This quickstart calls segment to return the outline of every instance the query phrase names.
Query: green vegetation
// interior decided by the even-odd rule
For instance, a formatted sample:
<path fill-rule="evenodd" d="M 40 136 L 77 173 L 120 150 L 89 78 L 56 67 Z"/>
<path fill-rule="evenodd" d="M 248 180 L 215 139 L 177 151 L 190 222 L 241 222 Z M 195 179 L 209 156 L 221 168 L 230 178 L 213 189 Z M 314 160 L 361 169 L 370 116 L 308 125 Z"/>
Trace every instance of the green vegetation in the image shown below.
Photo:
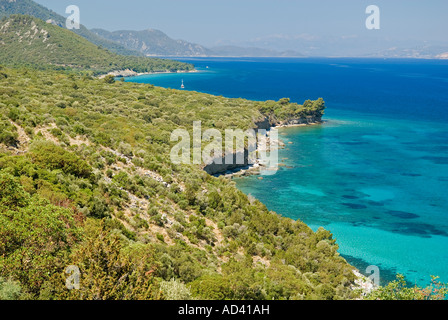
<path fill-rule="evenodd" d="M 4 118 L 0 118 L 0 143 L 3 143 L 7 145 L 15 145 L 17 142 L 18 135 L 17 133 L 17 129 L 10 123 L 6 117 L 2 117 Z"/>
<path fill-rule="evenodd" d="M 152 72 L 159 72 L 185 70 L 193 70 L 192 65 L 170 60 L 148 58 L 144 57 L 118 55 L 96 45 L 68 30 L 33 17 L 20 15 L 13 15 L 0 21 L 0 41 L 2 49 L 0 53 L 0 60 L 2 64 L 12 66 L 24 66 L 42 69 L 70 70 L 79 71 L 93 75 L 104 74 L 109 72 L 129 69 L 139 73 Z"/>
<path fill-rule="evenodd" d="M 203 128 L 252 128 L 258 120 L 268 115 L 260 112 L 268 103 L 211 96 L 206 94 L 159 88 L 149 85 L 121 82 L 110 83 L 75 74 L 66 74 L 55 71 L 44 72 L 28 69 L 0 69 L 8 76 L 1 80 L 0 95 L 0 110 L 5 128 L 17 134 L 14 143 L 3 141 L 0 157 L 1 212 L 0 217 L 0 278 L 23 299 L 171 299 L 177 297 L 212 299 L 351 299 L 357 294 L 350 288 L 354 280 L 352 268 L 337 252 L 338 247 L 330 232 L 321 229 L 316 234 L 302 222 L 288 219 L 268 211 L 264 205 L 240 192 L 229 179 L 212 177 L 201 170 L 200 166 L 171 164 L 168 152 L 175 143 L 170 141 L 170 133 L 177 128 L 192 130 L 192 119 L 201 119 Z M 69 291 L 65 287 L 65 267 L 76 264 L 81 270 L 82 289 Z M 272 104 L 276 109 L 291 106 L 280 101 Z"/>
<path fill-rule="evenodd" d="M 303 105 L 300 105 L 296 103 L 291 103 L 289 98 L 281 98 L 278 102 L 270 100 L 260 107 L 260 111 L 264 114 L 266 114 L 278 120 L 299 119 L 320 120 L 324 114 L 325 106 L 325 101 L 321 98 L 314 101 L 309 100 L 305 101 Z"/>
<path fill-rule="evenodd" d="M 21 295 L 21 288 L 17 281 L 10 280 L 6 280 L 2 278 L 0 278 L 0 300 L 18 300 Z"/>
<path fill-rule="evenodd" d="M 0 68 L 0 110 L 1 128 L 14 138 L 2 138 L 0 148 L 0 299 L 351 299 L 360 297 L 360 293 L 352 287 L 355 280 L 353 269 L 338 253 L 338 245 L 330 232 L 322 228 L 314 232 L 302 222 L 282 217 L 268 210 L 265 205 L 239 191 L 231 180 L 224 177 L 215 178 L 204 172 L 199 165 L 175 165 L 170 160 L 170 133 L 177 128 L 192 130 L 193 120 L 202 120 L 202 129 L 253 128 L 260 119 L 271 117 L 287 120 L 291 117 L 320 117 L 324 108 L 324 100 L 308 101 L 301 106 L 288 100 L 260 102 L 220 97 L 199 93 L 159 88 L 151 85 L 101 80 L 78 74 L 51 70 L 45 72 L 27 68 Z M 400 280 L 382 288 L 367 297 L 372 299 L 423 298 L 434 299 L 446 295 L 446 285 L 434 283 L 434 288 L 416 295 L 404 288 Z M 68 275 L 64 270 L 73 264 L 81 270 L 80 290 L 68 290 L 65 285 Z"/>
<path fill-rule="evenodd" d="M 398 274 L 396 279 L 385 286 L 378 288 L 367 296 L 366 299 L 373 300 L 444 300 L 448 294 L 448 284 L 445 284 L 438 281 L 438 277 L 432 276 L 431 284 L 427 288 L 422 288 L 417 286 L 411 287 L 408 286 L 403 275 Z"/>
<path fill-rule="evenodd" d="M 202 46 L 181 40 L 176 40 L 172 39 L 162 32 L 154 29 L 149 29 L 141 31 L 124 30 L 111 32 L 101 29 L 93 29 L 90 31 L 102 38 L 118 43 L 128 49 L 137 51 L 147 55 L 170 56 L 203 56 L 213 54 L 210 50 Z"/>

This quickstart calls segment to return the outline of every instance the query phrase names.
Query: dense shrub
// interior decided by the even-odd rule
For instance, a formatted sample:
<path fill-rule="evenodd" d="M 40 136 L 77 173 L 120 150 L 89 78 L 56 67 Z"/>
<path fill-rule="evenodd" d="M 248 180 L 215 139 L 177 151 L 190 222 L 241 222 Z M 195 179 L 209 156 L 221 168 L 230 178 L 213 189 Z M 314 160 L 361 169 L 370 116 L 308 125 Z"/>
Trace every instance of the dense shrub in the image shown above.
<path fill-rule="evenodd" d="M 270 211 L 261 203 L 239 191 L 229 179 L 212 177 L 195 165 L 172 165 L 169 154 L 172 146 L 170 135 L 175 127 L 192 131 L 192 119 L 202 119 L 202 128 L 251 128 L 257 120 L 270 116 L 279 118 L 319 116 L 324 110 L 323 100 L 309 101 L 300 106 L 287 100 L 260 102 L 211 96 L 203 93 L 171 90 L 141 84 L 117 82 L 112 85 L 87 77 L 51 71 L 39 72 L 23 69 L 7 69 L 8 79 L 2 79 L 0 109 L 2 132 L 16 132 L 11 120 L 16 119 L 16 125 L 29 127 L 30 148 L 19 155 L 17 150 L 0 152 L 0 276 L 7 285 L 8 296 L 54 299 L 139 299 L 185 297 L 204 299 L 348 299 L 358 296 L 351 288 L 355 278 L 351 266 L 337 254 L 337 243 L 329 231 L 322 229 L 314 232 L 303 223 L 282 217 Z M 64 271 L 67 265 L 78 265 L 82 274 L 83 290 L 69 292 L 64 286 L 66 275 Z M 45 136 L 56 142 L 44 141 Z"/>
<path fill-rule="evenodd" d="M 92 178 L 92 169 L 87 162 L 81 159 L 75 154 L 67 151 L 63 148 L 48 141 L 39 141 L 34 143 L 31 147 L 30 155 L 34 163 L 51 170 L 60 169 L 68 174 L 72 174 L 78 177 L 88 178 Z"/>

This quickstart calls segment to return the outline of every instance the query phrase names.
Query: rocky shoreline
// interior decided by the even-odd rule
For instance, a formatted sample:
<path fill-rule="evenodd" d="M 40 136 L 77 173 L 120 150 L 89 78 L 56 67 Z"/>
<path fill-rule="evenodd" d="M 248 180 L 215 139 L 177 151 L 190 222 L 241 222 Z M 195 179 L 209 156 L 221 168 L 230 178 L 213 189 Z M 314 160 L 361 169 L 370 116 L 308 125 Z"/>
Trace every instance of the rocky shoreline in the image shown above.
<path fill-rule="evenodd" d="M 354 269 L 353 272 L 357 279 L 354 281 L 354 285 L 352 285 L 351 289 L 355 291 L 355 290 L 359 290 L 361 294 L 359 299 L 357 300 L 361 300 L 377 288 L 375 284 L 368 278 L 361 274 L 358 270 Z"/>
<path fill-rule="evenodd" d="M 259 175 L 261 174 L 261 170 L 271 170 L 264 166 L 259 156 L 260 152 L 264 151 L 258 143 L 256 149 L 257 157 L 253 164 L 249 164 L 247 150 L 244 156 L 245 158 L 244 164 L 233 164 L 227 165 L 223 163 L 218 165 L 214 163 L 208 165 L 203 168 L 208 173 L 215 176 L 223 176 L 231 178 L 236 176 Z M 263 129 L 267 131 L 266 140 L 266 146 L 270 146 L 272 142 L 280 148 L 283 148 L 287 145 L 279 139 L 276 141 L 271 141 L 270 134 L 270 130 L 273 128 L 283 128 L 314 125 L 322 124 L 324 122 L 319 118 L 311 118 L 291 119 L 283 121 L 278 121 L 269 117 L 263 119 L 255 122 L 255 130 Z M 279 164 L 279 166 L 284 166 L 284 164 Z"/>
<path fill-rule="evenodd" d="M 270 145 L 270 136 L 269 138 L 270 129 L 275 128 L 283 128 L 303 126 L 318 125 L 324 122 L 320 119 L 307 119 L 313 121 L 309 121 L 302 119 L 295 119 L 279 122 L 272 123 L 266 118 L 259 122 L 256 122 L 257 126 L 257 129 L 263 129 L 267 130 L 267 135 L 266 137 L 267 141 L 266 145 Z M 218 172 L 212 175 L 217 176 L 222 176 L 230 178 L 253 175 L 260 175 L 259 179 L 264 179 L 261 175 L 261 170 L 269 170 L 262 165 L 260 157 L 258 157 L 253 165 L 241 165 L 232 169 L 229 169 L 224 172 Z M 378 287 L 368 278 L 362 274 L 358 269 L 354 269 L 351 271 L 355 274 L 356 279 L 351 287 L 352 291 L 360 291 L 360 297 L 356 300 L 362 300 Z M 276 145 L 280 148 L 285 148 L 286 144 L 278 138 Z M 259 145 L 257 145 L 256 153 L 266 150 L 261 149 Z M 279 167 L 286 165 L 280 163 Z"/>
<path fill-rule="evenodd" d="M 109 72 L 108 74 L 104 74 L 97 77 L 100 79 L 102 79 L 109 75 L 111 75 L 115 77 L 124 77 L 122 78 L 128 77 L 132 77 L 144 75 L 164 74 L 181 73 L 192 73 L 197 72 L 199 71 L 195 69 L 193 70 L 179 70 L 175 72 L 172 72 L 168 70 L 159 72 L 154 72 L 138 73 L 130 69 L 125 69 L 127 70 L 120 70 Z"/>

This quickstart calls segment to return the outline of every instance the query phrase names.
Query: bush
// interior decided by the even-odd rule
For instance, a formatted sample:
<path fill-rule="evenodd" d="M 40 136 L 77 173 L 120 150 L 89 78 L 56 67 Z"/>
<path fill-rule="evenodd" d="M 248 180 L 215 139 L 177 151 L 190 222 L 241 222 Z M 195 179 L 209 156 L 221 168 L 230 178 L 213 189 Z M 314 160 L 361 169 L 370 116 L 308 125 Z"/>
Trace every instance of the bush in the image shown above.
<path fill-rule="evenodd" d="M 10 209 L 18 208 L 19 207 L 23 207 L 27 205 L 29 201 L 29 196 L 24 190 L 17 179 L 11 175 L 6 173 L 0 173 L 0 208 L 2 207 Z"/>
<path fill-rule="evenodd" d="M 132 146 L 130 144 L 121 142 L 118 147 L 118 149 L 117 151 L 124 155 L 129 157 L 133 155 Z"/>
<path fill-rule="evenodd" d="M 58 299 L 106 300 L 145 300 L 154 299 L 156 293 L 152 285 L 153 279 L 154 265 L 151 249 L 141 244 L 126 246 L 117 234 L 113 233 L 102 221 L 88 219 L 84 225 L 84 239 L 71 253 L 69 258 L 66 262 L 79 267 L 82 276 L 81 283 L 81 290 L 67 290 L 59 285 Z M 65 283 L 61 279 L 65 279 L 67 275 L 62 273 L 58 277 L 54 277 L 54 283 Z"/>
<path fill-rule="evenodd" d="M 159 241 L 164 242 L 165 242 L 164 236 L 161 234 L 157 234 L 156 237 Z"/>
<path fill-rule="evenodd" d="M 198 279 L 191 283 L 191 291 L 194 296 L 201 299 L 212 300 L 219 300 L 232 299 L 232 291 L 230 287 L 230 284 L 223 276 L 215 274 L 217 275 L 210 275 L 204 276 Z"/>
<path fill-rule="evenodd" d="M 0 276 L 10 276 L 16 279 L 34 295 L 38 295 L 43 284 L 62 267 L 60 264 L 61 260 L 79 236 L 78 230 L 74 224 L 73 213 L 69 210 L 54 206 L 43 200 L 33 198 L 26 207 L 0 211 Z"/>
<path fill-rule="evenodd" d="M 408 287 L 405 280 L 404 275 L 398 274 L 395 280 L 389 283 L 384 287 L 380 287 L 372 291 L 366 298 L 369 300 L 446 300 L 448 293 L 448 284 L 446 284 L 439 282 L 437 277 L 432 277 L 431 285 L 425 288 L 416 287 Z"/>
<path fill-rule="evenodd" d="M 55 145 L 54 143 L 47 141 L 40 141 L 33 144 L 30 149 L 30 155 L 33 162 L 43 167 L 51 170 L 62 169 L 67 174 L 72 174 L 81 178 L 92 178 L 93 174 L 92 169 L 87 162 L 81 159 L 75 154 L 65 150 L 63 147 Z"/>
<path fill-rule="evenodd" d="M 3 143 L 8 146 L 16 146 L 18 143 L 18 139 L 17 141 L 18 135 L 16 132 L 12 132 L 7 130 L 5 130 L 0 133 L 0 143 Z"/>
<path fill-rule="evenodd" d="M 115 77 L 112 75 L 106 75 L 108 76 L 104 77 L 104 82 L 110 84 L 114 83 L 115 81 Z"/>
<path fill-rule="evenodd" d="M 16 300 L 20 297 L 21 293 L 22 290 L 19 282 L 11 280 L 12 279 L 5 280 L 4 278 L 0 277 L 0 300 Z"/>
<path fill-rule="evenodd" d="M 0 143 L 4 143 L 8 146 L 16 146 L 18 142 L 17 137 L 18 139 L 18 136 L 16 128 L 11 124 L 10 124 L 8 120 L 1 120 L 0 118 Z M 10 109 L 13 110 L 18 110 L 16 109 Z M 10 113 L 12 112 L 11 110 Z"/>
<path fill-rule="evenodd" d="M 17 121 L 19 119 L 20 115 L 20 111 L 16 108 L 11 108 L 8 114 L 8 117 L 13 121 Z"/>
<path fill-rule="evenodd" d="M 189 288 L 184 284 L 178 280 L 177 280 L 173 278 L 169 281 L 162 281 L 160 285 L 160 291 L 162 295 L 162 298 L 166 300 L 192 300 L 192 296 Z"/>

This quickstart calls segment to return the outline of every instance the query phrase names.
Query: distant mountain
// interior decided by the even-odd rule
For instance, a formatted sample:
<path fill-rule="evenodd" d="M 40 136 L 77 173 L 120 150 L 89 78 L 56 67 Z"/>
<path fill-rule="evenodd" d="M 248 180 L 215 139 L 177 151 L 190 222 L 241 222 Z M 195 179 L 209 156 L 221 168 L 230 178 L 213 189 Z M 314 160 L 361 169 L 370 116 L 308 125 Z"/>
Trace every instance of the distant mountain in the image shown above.
<path fill-rule="evenodd" d="M 407 47 L 392 47 L 369 55 L 373 57 L 396 58 L 408 58 L 437 59 L 444 59 L 448 50 L 448 45 L 443 46 L 429 45 L 419 45 L 421 46 Z"/>
<path fill-rule="evenodd" d="M 49 68 L 56 69 L 70 69 L 91 71 L 95 74 L 106 73 L 119 70 L 131 70 L 135 72 L 152 72 L 186 70 L 193 69 L 192 65 L 175 61 L 142 57 L 118 55 L 96 45 L 82 37 L 66 29 L 30 16 L 18 15 L 13 15 L 0 21 L 0 64 L 8 65 L 31 66 L 41 69 Z"/>
<path fill-rule="evenodd" d="M 254 47 L 224 46 L 218 46 L 209 48 L 196 44 L 187 42 L 183 40 L 174 40 L 160 30 L 151 29 L 140 31 L 131 31 L 127 30 L 110 32 L 102 29 L 91 29 L 95 34 L 106 39 L 119 43 L 129 49 L 139 51 L 148 56 L 228 56 L 251 57 L 293 57 L 302 56 L 301 54 L 291 50 L 281 52 L 273 50 Z"/>
<path fill-rule="evenodd" d="M 277 34 L 269 36 L 256 38 L 249 41 L 235 42 L 224 42 L 223 45 L 227 45 L 263 48 L 269 50 L 287 51 L 289 50 L 299 52 L 308 57 L 359 57 L 392 58 L 436 58 L 436 56 L 448 51 L 448 42 L 435 43 L 426 41 L 421 41 L 413 39 L 391 39 L 374 35 L 316 36 L 308 34 L 288 35 Z"/>
<path fill-rule="evenodd" d="M 0 0 L 0 19 L 15 14 L 29 15 L 45 21 L 50 21 L 54 24 L 58 25 L 62 27 L 65 26 L 66 18 L 47 8 L 31 0 Z M 88 40 L 98 46 L 100 46 L 118 54 L 129 55 L 142 55 L 141 52 L 128 49 L 115 42 L 110 41 L 100 37 L 86 28 L 85 26 L 81 25 L 79 30 L 73 29 L 72 31 Z"/>
<path fill-rule="evenodd" d="M 49 19 L 60 20 L 61 16 L 51 10 L 48 9 L 31 0 L 0 0 L 0 19 L 8 16 L 12 14 L 22 14 L 35 16 L 45 20 Z"/>
<path fill-rule="evenodd" d="M 244 47 L 232 46 L 218 46 L 210 48 L 213 56 L 227 56 L 250 57 L 303 57 L 302 54 L 295 51 L 290 50 L 282 51 L 282 52 L 269 49 L 265 49 L 256 47 Z"/>
<path fill-rule="evenodd" d="M 81 25 L 81 29 L 72 31 L 96 45 L 122 55 L 173 57 L 177 56 L 200 57 L 222 56 L 227 57 L 317 57 L 366 57 L 389 58 L 438 58 L 448 51 L 448 43 L 428 43 L 423 41 L 405 40 L 395 40 L 374 36 L 358 35 L 336 36 L 316 36 L 308 34 L 288 35 L 276 34 L 241 42 L 221 42 L 219 46 L 207 47 L 182 40 L 174 40 L 161 31 L 154 29 L 139 31 L 124 30 L 111 32 L 101 29 L 90 30 Z M 31 0 L 0 0 L 0 18 L 14 14 L 23 14 L 30 15 L 43 20 L 64 27 L 66 18 L 43 6 Z"/>
<path fill-rule="evenodd" d="M 103 38 L 120 44 L 128 49 L 138 51 L 148 56 L 208 56 L 212 53 L 210 50 L 202 46 L 181 40 L 174 40 L 161 31 L 153 29 L 151 29 L 140 31 L 134 31 L 126 30 L 110 32 L 102 29 L 93 29 L 90 31 Z"/>
<path fill-rule="evenodd" d="M 123 55 L 148 56 L 186 56 L 190 57 L 213 56 L 244 56 L 248 57 L 287 56 L 303 56 L 292 50 L 285 50 L 281 52 L 275 50 L 258 48 L 254 46 L 249 47 L 235 46 L 221 46 L 210 49 L 200 45 L 181 40 L 174 40 L 160 30 L 152 29 L 137 31 L 126 30 L 110 32 L 102 29 L 95 29 L 89 30 L 85 26 L 81 25 L 79 30 L 73 29 L 72 31 L 96 45 L 107 49 L 115 53 Z M 0 19 L 15 14 L 29 15 L 62 27 L 64 27 L 66 18 L 59 14 L 31 0 L 0 0 Z"/>

